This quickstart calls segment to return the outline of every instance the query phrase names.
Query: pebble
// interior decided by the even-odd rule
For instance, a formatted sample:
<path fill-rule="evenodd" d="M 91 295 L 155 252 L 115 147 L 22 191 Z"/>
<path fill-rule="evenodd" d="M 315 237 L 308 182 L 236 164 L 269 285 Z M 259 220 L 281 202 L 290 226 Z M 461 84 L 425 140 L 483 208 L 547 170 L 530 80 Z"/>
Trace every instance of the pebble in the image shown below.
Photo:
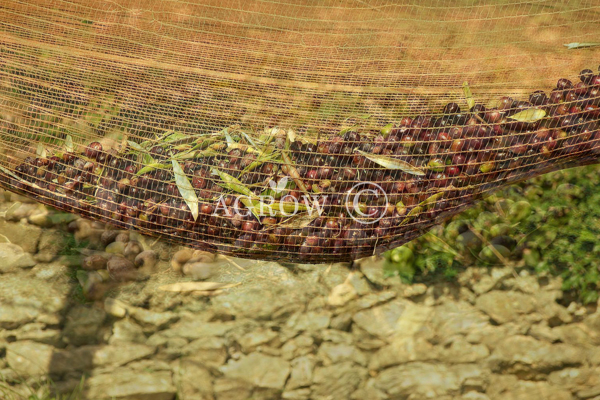
<path fill-rule="evenodd" d="M 141 253 L 143 249 L 142 245 L 137 241 L 129 241 L 126 245 L 123 252 L 123 255 L 131 261 L 134 261 L 137 255 Z"/>
<path fill-rule="evenodd" d="M 189 263 L 184 264 L 182 271 L 184 275 L 189 276 L 195 281 L 200 280 L 204 280 L 209 278 L 213 275 L 214 271 L 214 266 L 209 263 L 201 262 L 191 262 L 193 263 L 187 262 Z"/>
<path fill-rule="evenodd" d="M 137 271 L 134 264 L 129 260 L 123 257 L 118 256 L 114 256 L 107 262 L 107 269 L 109 273 L 111 278 L 116 281 L 124 281 L 135 280 L 137 277 Z"/>
<path fill-rule="evenodd" d="M 151 269 L 154 268 L 158 260 L 158 256 L 156 252 L 152 250 L 143 251 L 136 256 L 134 260 L 134 265 L 139 268 Z"/>
<path fill-rule="evenodd" d="M 105 247 L 105 251 L 106 253 L 115 254 L 123 254 L 125 250 L 126 244 L 127 243 L 121 242 L 114 242 Z"/>
<path fill-rule="evenodd" d="M 107 265 L 108 260 L 106 258 L 101 255 L 90 255 L 83 260 L 82 267 L 85 270 L 98 270 L 105 269 Z"/>

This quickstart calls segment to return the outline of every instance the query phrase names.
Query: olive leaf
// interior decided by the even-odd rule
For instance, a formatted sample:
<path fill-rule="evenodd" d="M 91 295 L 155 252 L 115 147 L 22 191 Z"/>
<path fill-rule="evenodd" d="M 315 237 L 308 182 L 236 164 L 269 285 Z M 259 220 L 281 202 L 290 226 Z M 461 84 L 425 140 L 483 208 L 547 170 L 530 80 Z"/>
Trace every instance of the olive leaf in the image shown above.
<path fill-rule="evenodd" d="M 198 217 L 199 212 L 198 209 L 198 199 L 196 194 L 189 180 L 185 174 L 181 166 L 177 160 L 173 159 L 172 158 L 172 162 L 175 179 L 176 184 L 182 197 L 190 209 L 190 210 L 195 221 Z"/>
<path fill-rule="evenodd" d="M 600 43 L 596 42 L 579 43 L 575 42 L 574 43 L 564 44 L 568 49 L 575 49 L 593 47 L 600 46 Z"/>
<path fill-rule="evenodd" d="M 357 150 L 360 154 L 364 156 L 370 160 L 388 169 L 398 169 L 410 174 L 422 176 L 425 175 L 425 172 L 418 168 L 404 161 L 390 157 L 386 156 L 367 153 L 361 150 Z"/>
<path fill-rule="evenodd" d="M 288 216 L 292 213 L 299 211 L 307 211 L 307 206 L 297 202 L 288 202 L 282 201 L 269 204 L 263 202 L 259 199 L 251 199 L 250 203 L 254 209 L 261 210 L 265 209 L 268 210 L 270 215 L 281 216 Z"/>
<path fill-rule="evenodd" d="M 147 165 L 138 171 L 136 174 L 138 176 L 148 173 L 160 168 L 160 169 L 164 169 L 169 167 L 171 166 L 167 164 L 157 163 L 150 163 L 152 164 Z"/>
<path fill-rule="evenodd" d="M 419 214 L 423 211 L 423 207 L 421 206 L 417 206 L 411 210 L 407 215 L 407 217 L 398 225 L 400 226 L 404 225 L 413 217 L 414 217 Z"/>
<path fill-rule="evenodd" d="M 236 192 L 243 194 L 248 197 L 255 197 L 254 193 L 248 188 L 240 181 L 236 178 L 231 175 L 221 171 L 213 167 L 212 169 L 213 174 L 217 174 L 225 184 L 226 187 Z"/>
<path fill-rule="evenodd" d="M 37 189 L 41 189 L 40 186 L 39 186 L 35 183 L 27 181 L 19 177 L 9 170 L 1 166 L 0 167 L 0 171 L 1 171 L 17 180 Z"/>
<path fill-rule="evenodd" d="M 46 158 L 47 156 L 46 150 L 42 144 L 40 143 L 39 143 L 36 150 L 36 155 L 40 158 Z"/>
<path fill-rule="evenodd" d="M 435 202 L 443 196 L 445 192 L 441 191 L 443 192 L 439 192 L 427 198 L 418 204 L 420 205 L 418 206 L 422 206 L 424 207 L 433 205 Z"/>
<path fill-rule="evenodd" d="M 533 109 L 527 109 L 513 115 L 508 118 L 510 118 L 520 122 L 525 122 L 530 123 L 535 122 L 545 117 L 547 112 L 543 111 L 545 110 L 532 108 Z"/>
<path fill-rule="evenodd" d="M 134 150 L 144 152 L 145 150 L 141 145 L 135 142 L 128 140 L 127 141 L 127 142 Z"/>
<path fill-rule="evenodd" d="M 470 109 L 474 107 L 475 105 L 475 101 L 473 98 L 469 85 L 467 81 L 466 80 L 463 84 L 463 90 L 467 104 L 469 108 Z"/>
<path fill-rule="evenodd" d="M 71 153 L 74 151 L 73 140 L 71 136 L 72 135 L 67 135 L 65 139 L 65 144 L 64 144 L 66 152 Z"/>
<path fill-rule="evenodd" d="M 318 213 L 313 214 L 307 214 L 309 215 L 299 214 L 294 216 L 286 220 L 281 223 L 276 225 L 276 227 L 281 228 L 301 229 L 311 224 L 315 219 L 319 217 Z"/>
<path fill-rule="evenodd" d="M 291 129 L 290 128 L 287 132 L 287 137 L 291 143 L 295 142 L 296 138 L 296 133 Z"/>

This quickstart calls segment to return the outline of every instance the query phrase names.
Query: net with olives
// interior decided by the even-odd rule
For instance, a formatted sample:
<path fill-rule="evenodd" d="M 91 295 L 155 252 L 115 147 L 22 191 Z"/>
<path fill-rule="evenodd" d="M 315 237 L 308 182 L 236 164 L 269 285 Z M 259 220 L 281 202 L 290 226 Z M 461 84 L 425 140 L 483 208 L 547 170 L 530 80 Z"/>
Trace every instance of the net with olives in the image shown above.
<path fill-rule="evenodd" d="M 0 41 L 0 185 L 52 206 L 129 229 L 209 251 L 249 258 L 320 262 L 348 260 L 376 254 L 409 241 L 500 187 L 557 169 L 599 162 L 600 148 L 600 71 L 578 69 L 598 57 L 597 44 L 575 28 L 600 21 L 600 6 L 583 1 L 577 6 L 547 1 L 528 6 L 527 16 L 517 4 L 483 6 L 494 18 L 483 27 L 478 7 L 455 7 L 454 14 L 430 1 L 423 5 L 399 5 L 385 2 L 323 2 L 317 7 L 309 0 L 291 4 L 248 1 L 245 7 L 233 2 L 187 2 L 183 12 L 174 2 L 114 1 L 71 2 L 68 8 L 57 7 L 55 2 L 38 0 L 28 5 L 7 2 Z M 564 36 L 521 40 L 526 31 L 551 29 L 559 29 Z M 532 16 L 548 18 L 546 24 L 526 24 Z M 401 37 L 408 43 L 400 52 L 396 47 Z M 470 35 L 479 30 L 482 36 L 476 44 Z M 453 28 L 452 41 L 440 27 Z M 565 49 L 558 41 L 574 40 Z M 573 18 L 573 26 L 565 27 L 564 20 Z M 435 21 L 436 31 L 423 28 Z M 571 71 L 566 78 L 555 79 L 565 71 Z"/>

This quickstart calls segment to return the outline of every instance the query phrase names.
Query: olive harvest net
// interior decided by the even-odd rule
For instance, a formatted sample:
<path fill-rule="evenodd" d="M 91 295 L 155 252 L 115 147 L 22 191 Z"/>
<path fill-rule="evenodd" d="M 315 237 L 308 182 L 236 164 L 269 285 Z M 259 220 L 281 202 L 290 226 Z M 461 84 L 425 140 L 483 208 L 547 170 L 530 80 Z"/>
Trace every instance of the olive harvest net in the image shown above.
<path fill-rule="evenodd" d="M 500 187 L 553 170 L 598 162 L 600 154 L 600 42 L 600 2 L 596 0 L 501 0 L 490 2 L 470 0 L 163 0 L 0 0 L 0 186 L 61 209 L 205 250 L 249 258 L 320 262 L 348 260 L 378 253 L 411 240 Z"/>

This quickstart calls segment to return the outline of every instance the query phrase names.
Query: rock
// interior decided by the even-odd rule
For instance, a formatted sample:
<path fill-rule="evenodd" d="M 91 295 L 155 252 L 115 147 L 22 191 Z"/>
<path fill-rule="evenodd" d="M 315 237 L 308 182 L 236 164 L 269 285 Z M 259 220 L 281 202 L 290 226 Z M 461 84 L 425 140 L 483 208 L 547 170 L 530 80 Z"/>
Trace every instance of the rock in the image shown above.
<path fill-rule="evenodd" d="M 315 296 L 317 288 L 306 280 L 301 280 L 287 269 L 275 262 L 263 262 L 252 264 L 243 264 L 247 270 L 243 272 L 232 266 L 224 265 L 217 270 L 211 280 L 218 282 L 243 282 L 240 286 L 232 290 L 212 298 L 212 310 L 215 314 L 235 317 L 236 319 L 249 318 L 256 320 L 269 320 L 286 319 L 295 312 L 303 310 L 309 299 Z"/>
<path fill-rule="evenodd" d="M 366 366 L 367 362 L 367 358 L 365 354 L 354 346 L 347 344 L 340 344 L 328 343 L 326 342 L 321 345 L 317 354 L 317 356 L 323 365 L 327 366 L 344 362 L 351 361 L 363 366 Z"/>
<path fill-rule="evenodd" d="M 10 242 L 16 244 L 22 248 L 24 252 L 34 254 L 37 252 L 38 244 L 42 234 L 42 229 L 36 226 L 20 222 L 18 223 L 8 222 L 3 219 L 0 219 L 0 232 L 7 237 Z"/>
<path fill-rule="evenodd" d="M 109 259 L 107 265 L 107 269 L 109 273 L 111 278 L 116 281 L 121 282 L 135 280 L 138 278 L 138 274 L 133 262 L 126 258 L 118 256 L 114 256 Z"/>
<path fill-rule="evenodd" d="M 413 398 L 417 399 L 426 398 L 434 398 L 438 399 L 445 395 L 457 393 L 460 389 L 462 383 L 460 377 L 454 370 L 447 366 L 442 364 L 432 364 L 417 362 L 390 368 L 383 371 L 375 378 L 375 387 L 385 392 L 392 398 Z"/>
<path fill-rule="evenodd" d="M 191 263 L 189 262 L 184 264 L 182 270 L 183 274 L 190 277 L 195 281 L 201 280 L 205 280 L 209 278 L 213 275 L 215 266 L 209 263 L 199 262 L 195 262 Z"/>
<path fill-rule="evenodd" d="M 117 242 L 126 243 L 130 241 L 130 237 L 131 235 L 129 231 L 120 231 L 115 237 L 114 241 Z"/>
<path fill-rule="evenodd" d="M 440 353 L 439 358 L 440 360 L 450 364 L 461 363 L 470 363 L 482 360 L 488 357 L 490 353 L 487 347 L 482 344 L 472 344 L 468 342 L 462 337 L 456 337 L 451 343 L 448 348 L 448 343 Z"/>
<path fill-rule="evenodd" d="M 600 385 L 599 385 L 592 387 L 581 390 L 577 392 L 577 397 L 581 398 L 582 399 L 588 399 L 593 397 L 600 396 Z"/>
<path fill-rule="evenodd" d="M 556 400 L 573 400 L 573 396 L 570 392 L 549 384 L 546 382 L 536 382 L 519 380 L 512 385 L 505 391 L 501 392 L 497 397 L 490 397 L 493 398 L 500 398 L 510 400 L 529 400 L 533 399 Z"/>
<path fill-rule="evenodd" d="M 251 384 L 242 380 L 226 378 L 217 378 L 214 382 L 214 388 L 215 398 L 218 400 L 230 400 L 249 399 L 253 398 L 252 393 L 253 388 Z"/>
<path fill-rule="evenodd" d="M 331 319 L 330 326 L 333 330 L 334 329 L 341 331 L 348 331 L 352 323 L 352 313 L 348 312 L 343 312 L 343 313 L 336 315 Z"/>
<path fill-rule="evenodd" d="M 171 266 L 174 272 L 182 272 L 183 265 L 191 259 L 193 254 L 193 250 L 189 248 L 185 248 L 176 252 L 173 256 L 171 262 Z"/>
<path fill-rule="evenodd" d="M 490 326 L 488 317 L 470 304 L 464 301 L 447 301 L 435 307 L 432 319 L 432 325 L 438 337 L 451 337 L 460 334 L 464 335 L 475 332 L 479 332 L 486 327 Z"/>
<path fill-rule="evenodd" d="M 318 311 L 310 311 L 306 313 L 300 314 L 294 325 L 293 324 L 294 329 L 301 331 L 316 331 L 320 330 L 325 329 L 329 326 L 331 319 L 331 312 L 323 310 Z M 290 321 L 294 321 L 291 318 Z"/>
<path fill-rule="evenodd" d="M 572 391 L 576 391 L 581 389 L 581 387 L 589 387 L 595 384 L 600 384 L 600 369 L 594 369 L 583 367 L 581 368 L 567 368 L 551 372 L 547 378 L 548 383 L 558 387 Z"/>
<path fill-rule="evenodd" d="M 459 282 L 464 285 L 470 285 L 474 293 L 480 295 L 498 287 L 503 282 L 507 279 L 513 276 L 513 269 L 507 267 L 505 268 L 493 268 L 489 270 L 486 268 L 468 268 L 459 278 Z"/>
<path fill-rule="evenodd" d="M 544 322 L 532 325 L 527 333 L 530 336 L 534 337 L 535 339 L 548 341 L 549 342 L 554 342 L 558 340 L 557 334 Z"/>
<path fill-rule="evenodd" d="M 311 391 L 309 388 L 304 388 L 302 389 L 298 389 L 294 390 L 286 391 L 282 393 L 281 398 L 287 400 L 308 400 L 310 399 Z"/>
<path fill-rule="evenodd" d="M 4 273 L 13 272 L 21 268 L 28 268 L 33 267 L 36 263 L 32 255 L 23 251 L 23 250 L 20 246 L 10 243 L 0 243 L 0 273 Z"/>
<path fill-rule="evenodd" d="M 278 337 L 278 333 L 269 329 L 260 328 L 247 333 L 237 340 L 238 344 L 241 346 L 241 350 L 245 353 L 249 353 L 255 351 L 258 346 L 266 344 L 270 342 L 277 337 Z"/>
<path fill-rule="evenodd" d="M 104 256 L 96 254 L 97 255 L 92 255 L 85 257 L 82 264 L 82 268 L 85 270 L 99 270 L 106 269 L 108 261 Z"/>
<path fill-rule="evenodd" d="M 522 317 L 519 316 L 530 313 L 535 310 L 536 302 L 532 296 L 517 292 L 491 291 L 478 297 L 475 304 L 477 308 L 481 310 L 491 317 L 495 321 L 500 324 L 512 321 Z"/>
<path fill-rule="evenodd" d="M 385 258 L 380 256 L 375 256 L 373 257 L 369 257 L 355 261 L 355 264 L 359 265 L 360 270 L 369 281 L 377 285 L 384 286 L 400 287 L 403 285 L 399 276 L 386 277 L 384 273 Z"/>
<path fill-rule="evenodd" d="M 17 330 L 10 331 L 11 335 L 13 335 L 17 341 L 21 341 L 28 340 L 40 343 L 42 343 L 54 346 L 61 346 L 61 331 L 57 329 L 46 329 L 46 324 L 39 322 L 33 322 L 35 323 L 30 323 L 21 327 Z"/>
<path fill-rule="evenodd" d="M 499 343 L 488 360 L 490 366 L 493 371 L 503 371 L 503 373 L 518 373 L 526 379 L 540 377 L 549 372 L 567 367 L 576 366 L 581 365 L 585 360 L 585 353 L 582 349 L 566 344 L 556 344 L 552 345 L 546 342 L 539 341 L 533 338 L 525 336 L 512 336 L 506 338 Z"/>
<path fill-rule="evenodd" d="M 312 396 L 311 398 L 316 400 L 337 399 L 346 399 L 351 395 L 366 377 L 367 373 L 366 369 L 356 366 L 351 362 L 346 362 L 329 366 L 316 368 L 313 375 Z"/>
<path fill-rule="evenodd" d="M 100 328 L 105 320 L 106 314 L 104 310 L 96 307 L 91 307 L 79 305 L 72 308 L 66 316 L 66 323 L 63 332 L 65 342 L 76 346 L 80 346 L 86 344 L 97 344 Z"/>
<path fill-rule="evenodd" d="M 49 345 L 25 340 L 9 343 L 6 347 L 6 359 L 10 368 L 18 374 L 21 379 L 30 377 L 43 376 L 50 376 L 61 375 L 68 372 L 79 370 L 88 370 L 91 366 L 91 360 L 86 357 L 73 357 L 72 353 L 67 351 L 57 349 Z"/>
<path fill-rule="evenodd" d="M 281 348 L 282 352 L 282 358 L 288 360 L 312 353 L 314 350 L 314 340 L 312 337 L 305 334 L 302 334 L 286 342 Z"/>
<path fill-rule="evenodd" d="M 380 306 L 358 312 L 354 315 L 353 320 L 358 326 L 373 335 L 384 338 L 392 335 L 398 333 L 404 336 L 410 336 L 416 334 L 431 317 L 433 309 L 430 307 L 419 305 L 405 299 L 397 299 Z"/>
<path fill-rule="evenodd" d="M 286 391 L 294 390 L 298 388 L 310 386 L 312 382 L 313 372 L 316 362 L 315 356 L 311 355 L 299 357 L 291 361 L 291 373 L 286 385 Z"/>
<path fill-rule="evenodd" d="M 126 368 L 119 368 L 110 373 L 92 376 L 85 381 L 86 394 L 87 398 L 101 400 L 110 400 L 114 399 L 125 400 L 137 400 L 141 399 L 162 400 L 171 400 L 175 398 L 176 393 L 176 389 L 173 383 L 171 371 L 156 371 L 152 372 L 140 371 L 136 371 Z"/>
<path fill-rule="evenodd" d="M 133 307 L 121 301 L 117 300 L 113 298 L 106 298 L 104 302 L 104 309 L 106 313 L 117 318 L 122 318 L 126 316 L 130 309 L 134 308 Z"/>
<path fill-rule="evenodd" d="M 328 304 L 335 307 L 344 305 L 354 298 L 358 297 L 358 294 L 356 290 L 353 285 L 348 282 L 344 282 L 332 288 L 332 290 L 327 299 Z"/>
<path fill-rule="evenodd" d="M 158 261 L 158 255 L 155 251 L 151 250 L 143 251 L 136 256 L 134 260 L 134 265 L 138 268 L 142 268 L 146 269 L 151 270 L 155 267 Z"/>
<path fill-rule="evenodd" d="M 189 343 L 182 348 L 181 353 L 184 355 L 206 367 L 215 369 L 225 364 L 228 356 L 224 338 L 212 337 L 208 337 L 203 337 Z"/>
<path fill-rule="evenodd" d="M 67 236 L 59 230 L 44 229 L 41 235 L 38 246 L 38 254 L 36 254 L 36 259 L 40 260 L 40 258 L 46 258 L 48 263 L 53 260 L 69 245 L 67 242 Z M 39 256 L 43 255 L 42 257 Z"/>
<path fill-rule="evenodd" d="M 143 252 L 143 247 L 140 242 L 133 240 L 129 240 L 131 241 L 127 242 L 123 252 L 123 256 L 127 258 L 129 261 L 134 262 L 134 261 L 139 254 Z"/>
<path fill-rule="evenodd" d="M 369 370 L 380 370 L 392 366 L 409 362 L 418 361 L 426 361 L 436 359 L 438 355 L 438 350 L 425 339 L 418 337 L 395 337 L 392 342 L 378 350 L 371 358 L 369 365 Z"/>
<path fill-rule="evenodd" d="M 600 345 L 600 333 L 592 329 L 587 325 L 583 323 L 577 323 L 575 324 L 563 325 L 552 328 L 552 333 L 558 337 L 561 342 L 588 348 L 594 347 Z"/>
<path fill-rule="evenodd" d="M 88 350 L 94 366 L 109 366 L 112 368 L 124 365 L 136 360 L 142 359 L 154 354 L 156 348 L 143 344 L 127 343 L 125 344 L 113 344 L 105 346 L 87 346 L 78 349 L 79 353 L 84 352 Z"/>
<path fill-rule="evenodd" d="M 171 312 L 155 312 L 141 308 L 135 307 L 129 311 L 132 318 L 141 324 L 144 329 L 148 331 L 153 331 L 164 328 L 176 322 L 180 318 L 178 314 Z"/>
<path fill-rule="evenodd" d="M 69 285 L 62 280 L 49 281 L 32 278 L 25 278 L 21 277 L 16 274 L 5 274 L 0 281 L 0 302 L 1 306 L 0 319 L 0 329 L 13 329 L 32 321 L 42 314 L 53 314 L 61 311 L 67 306 L 68 300 L 66 294 L 69 293 Z"/>
<path fill-rule="evenodd" d="M 107 246 L 115 241 L 116 237 L 119 235 L 120 231 L 116 230 L 106 230 L 101 234 L 100 241 L 102 245 L 106 247 Z"/>
<path fill-rule="evenodd" d="M 247 356 L 243 356 L 238 360 L 231 360 L 224 366 L 219 369 L 226 377 L 234 379 L 240 379 L 259 387 L 283 390 L 284 385 L 290 373 L 290 366 L 288 362 L 280 358 L 272 357 L 257 353 L 252 353 Z"/>
<path fill-rule="evenodd" d="M 216 255 L 212 253 L 206 251 L 198 250 L 194 250 L 191 257 L 187 262 L 190 263 L 200 262 L 201 263 L 212 263 L 216 260 Z"/>
<path fill-rule="evenodd" d="M 194 359 L 187 358 L 183 358 L 174 362 L 174 378 L 176 387 L 178 388 L 177 395 L 178 400 L 213 400 L 213 387 L 211 374 L 203 365 Z"/>
<path fill-rule="evenodd" d="M 124 242 L 113 242 L 106 246 L 105 251 L 106 253 L 111 254 L 119 255 L 123 255 L 124 251 L 125 251 L 126 243 Z"/>
<path fill-rule="evenodd" d="M 117 321 L 113 324 L 113 332 L 109 340 L 109 344 L 122 343 L 143 343 L 147 340 L 141 327 L 137 324 L 128 319 L 123 320 Z"/>
<path fill-rule="evenodd" d="M 174 337 L 182 337 L 190 340 L 194 340 L 202 337 L 211 336 L 222 336 L 234 328 L 236 325 L 234 321 L 220 322 L 208 322 L 201 317 L 196 318 L 190 318 L 182 319 L 176 323 L 169 329 L 159 332 L 159 334 L 167 338 Z"/>

